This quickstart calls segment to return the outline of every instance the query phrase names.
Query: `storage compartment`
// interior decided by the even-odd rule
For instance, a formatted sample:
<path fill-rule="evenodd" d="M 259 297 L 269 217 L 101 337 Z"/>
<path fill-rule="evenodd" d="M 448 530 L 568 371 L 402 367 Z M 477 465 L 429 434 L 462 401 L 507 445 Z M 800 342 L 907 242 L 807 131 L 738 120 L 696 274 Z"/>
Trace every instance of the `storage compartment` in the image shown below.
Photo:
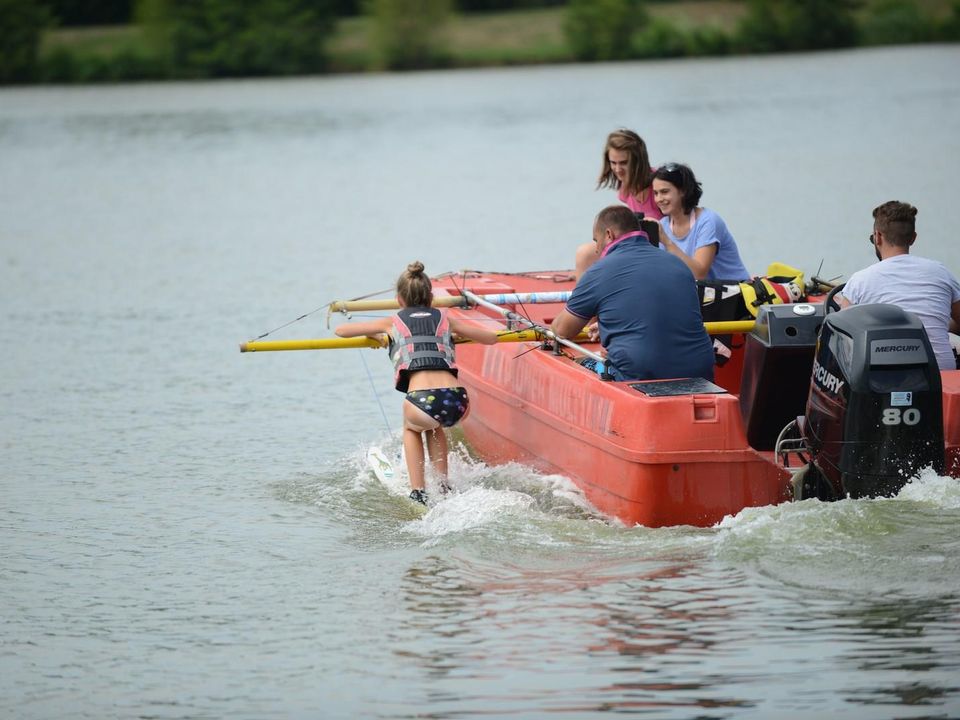
<path fill-rule="evenodd" d="M 749 445 L 758 450 L 773 450 L 779 432 L 790 422 L 804 413 L 809 389 L 816 343 L 824 317 L 824 305 L 805 304 L 766 305 L 760 307 L 754 330 L 746 335 L 740 397 L 740 408 Z"/>

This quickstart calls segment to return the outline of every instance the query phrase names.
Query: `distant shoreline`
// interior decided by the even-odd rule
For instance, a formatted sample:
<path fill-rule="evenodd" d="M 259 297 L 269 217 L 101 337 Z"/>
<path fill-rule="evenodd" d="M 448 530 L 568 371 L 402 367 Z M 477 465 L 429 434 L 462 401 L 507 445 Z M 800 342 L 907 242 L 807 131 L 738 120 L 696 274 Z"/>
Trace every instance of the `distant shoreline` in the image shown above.
<path fill-rule="evenodd" d="M 53 29 L 44 32 L 40 44 L 37 76 L 19 84 L 77 84 L 106 82 L 326 75 L 394 71 L 379 64 L 372 43 L 371 18 L 361 16 L 340 18 L 326 43 L 323 67 L 299 72 L 261 71 L 243 74 L 172 71 L 152 46 L 146 30 L 137 25 Z M 428 70 L 541 65 L 591 61 L 578 56 L 565 32 L 566 6 L 484 13 L 454 14 L 440 32 L 442 51 L 411 70 Z M 646 4 L 649 19 L 626 57 L 600 58 L 595 61 L 737 56 L 837 48 L 767 48 L 760 43 L 745 50 L 735 38 L 738 28 L 748 13 L 747 0 L 681 0 Z M 934 42 L 955 42 L 953 24 L 960 36 L 960 3 L 949 0 L 919 0 L 917 7 L 926 13 L 910 33 L 899 16 L 882 20 L 892 27 L 887 29 L 868 13 L 870 2 L 860 11 L 863 27 L 874 27 L 872 36 L 865 32 L 852 47 Z"/>

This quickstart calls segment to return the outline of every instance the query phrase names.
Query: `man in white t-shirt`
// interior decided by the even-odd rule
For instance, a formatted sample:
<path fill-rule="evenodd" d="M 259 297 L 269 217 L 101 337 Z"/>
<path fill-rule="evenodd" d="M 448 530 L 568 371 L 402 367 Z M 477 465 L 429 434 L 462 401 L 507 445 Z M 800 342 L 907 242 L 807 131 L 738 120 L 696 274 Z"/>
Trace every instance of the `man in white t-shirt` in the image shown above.
<path fill-rule="evenodd" d="M 854 273 L 847 282 L 837 300 L 841 307 L 857 304 L 883 303 L 896 305 L 918 316 L 925 328 L 941 370 L 957 370 L 957 361 L 952 350 L 948 333 L 960 331 L 960 283 L 942 263 L 909 254 L 910 248 L 916 239 L 915 220 L 917 209 L 908 203 L 889 201 L 873 209 L 874 231 L 870 236 L 879 263 Z"/>

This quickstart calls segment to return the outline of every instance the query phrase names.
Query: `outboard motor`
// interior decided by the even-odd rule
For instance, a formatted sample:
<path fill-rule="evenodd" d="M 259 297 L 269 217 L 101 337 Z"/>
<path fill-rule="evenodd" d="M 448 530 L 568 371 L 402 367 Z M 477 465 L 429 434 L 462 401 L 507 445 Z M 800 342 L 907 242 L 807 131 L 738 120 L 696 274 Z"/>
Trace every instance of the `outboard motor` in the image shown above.
<path fill-rule="evenodd" d="M 944 468 L 944 448 L 941 377 L 937 361 L 922 324 L 916 316 L 893 305 L 853 305 L 842 312 L 827 314 L 817 345 L 805 415 L 799 427 L 812 462 L 802 473 L 808 473 L 801 483 L 803 497 L 818 496 L 822 499 L 851 498 L 894 495 L 924 467 L 931 466 L 940 474 Z"/>

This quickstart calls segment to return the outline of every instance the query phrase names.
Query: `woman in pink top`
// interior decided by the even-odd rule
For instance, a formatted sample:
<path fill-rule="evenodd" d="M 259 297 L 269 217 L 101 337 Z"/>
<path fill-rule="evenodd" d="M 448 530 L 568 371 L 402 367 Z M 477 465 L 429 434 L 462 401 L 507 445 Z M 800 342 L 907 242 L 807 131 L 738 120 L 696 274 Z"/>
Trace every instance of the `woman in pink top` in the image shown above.
<path fill-rule="evenodd" d="M 654 171 L 651 167 L 645 143 L 637 133 L 627 129 L 618 129 L 608 135 L 603 154 L 603 163 L 597 186 L 598 188 L 609 187 L 618 191 L 618 199 L 636 213 L 643 213 L 645 218 L 658 220 L 663 216 L 654 200 L 651 186 Z M 595 244 L 591 242 L 579 246 L 576 251 L 575 268 L 575 275 L 578 280 L 584 271 L 598 259 Z"/>

